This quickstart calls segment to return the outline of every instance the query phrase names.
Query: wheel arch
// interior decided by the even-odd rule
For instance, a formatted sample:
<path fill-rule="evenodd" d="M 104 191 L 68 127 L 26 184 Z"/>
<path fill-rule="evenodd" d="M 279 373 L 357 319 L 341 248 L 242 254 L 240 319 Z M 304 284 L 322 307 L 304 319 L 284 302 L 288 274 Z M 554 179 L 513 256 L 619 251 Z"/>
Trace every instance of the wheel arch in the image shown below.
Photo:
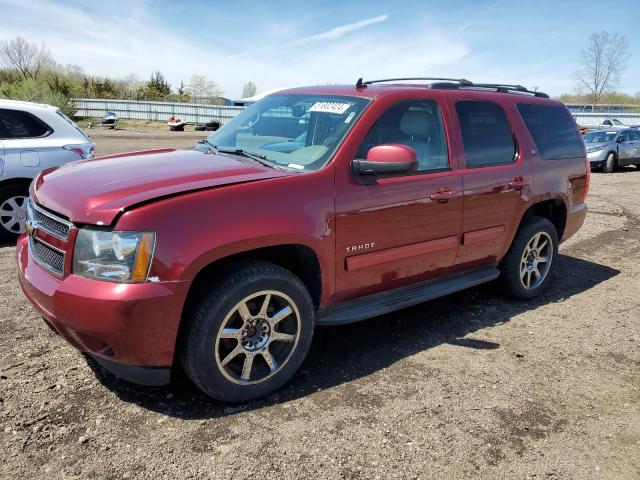
<path fill-rule="evenodd" d="M 545 218 L 549 220 L 554 226 L 558 235 L 558 239 L 562 239 L 566 227 L 567 219 L 567 206 L 565 200 L 558 198 L 541 200 L 533 204 L 525 211 L 520 223 L 519 227 L 527 220 L 534 216 Z"/>
<path fill-rule="evenodd" d="M 316 309 L 318 309 L 321 301 L 322 293 L 322 272 L 319 258 L 315 251 L 307 245 L 290 243 L 262 247 L 244 250 L 216 259 L 204 266 L 195 274 L 185 301 L 183 311 L 187 311 L 189 306 L 203 293 L 207 286 L 230 270 L 240 261 L 258 260 L 271 262 L 288 270 L 297 276 L 308 289 Z"/>
<path fill-rule="evenodd" d="M 16 178 L 12 178 L 1 180 L 0 181 L 0 188 L 2 188 L 11 185 L 19 185 L 29 187 L 29 186 L 33 180 L 33 179 L 29 178 L 17 177 Z"/>

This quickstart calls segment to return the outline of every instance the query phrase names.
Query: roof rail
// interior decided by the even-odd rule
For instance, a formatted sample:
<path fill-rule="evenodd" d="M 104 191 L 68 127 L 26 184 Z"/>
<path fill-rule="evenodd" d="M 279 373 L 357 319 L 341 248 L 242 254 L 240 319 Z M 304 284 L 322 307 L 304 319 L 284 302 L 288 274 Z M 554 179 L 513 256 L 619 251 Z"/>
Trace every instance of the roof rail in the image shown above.
<path fill-rule="evenodd" d="M 437 81 L 429 86 L 432 88 L 441 89 L 482 88 L 493 89 L 501 93 L 517 92 L 531 94 L 537 97 L 544 98 L 550 98 L 546 93 L 537 91 L 532 91 L 521 85 L 507 84 L 479 83 L 474 83 L 465 79 L 440 78 L 434 77 L 409 77 L 405 78 L 396 78 L 364 81 L 360 77 L 356 84 L 356 89 L 366 88 L 368 85 L 376 83 L 386 83 L 396 81 L 412 81 L 416 80 L 423 81 Z"/>
<path fill-rule="evenodd" d="M 472 85 L 471 81 L 464 79 L 442 78 L 434 77 L 408 77 L 404 78 L 391 78 L 387 79 L 371 80 L 363 81 L 363 78 L 359 78 L 356 84 L 356 88 L 364 88 L 368 85 L 376 83 L 385 83 L 397 81 L 447 81 L 456 82 L 462 85 Z"/>

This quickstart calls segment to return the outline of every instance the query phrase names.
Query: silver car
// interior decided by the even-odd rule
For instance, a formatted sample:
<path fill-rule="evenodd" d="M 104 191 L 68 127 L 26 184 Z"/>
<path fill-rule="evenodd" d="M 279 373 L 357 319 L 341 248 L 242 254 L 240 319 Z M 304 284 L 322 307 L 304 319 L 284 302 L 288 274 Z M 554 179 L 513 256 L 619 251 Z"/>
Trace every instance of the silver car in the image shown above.
<path fill-rule="evenodd" d="M 13 243 L 24 230 L 26 217 L 26 209 L 29 185 L 38 172 L 44 169 L 79 160 L 93 157 L 95 153 L 95 144 L 66 116 L 58 108 L 41 104 L 0 99 L 0 244 Z"/>
<path fill-rule="evenodd" d="M 617 166 L 632 165 L 640 165 L 640 130 L 633 128 L 623 128 L 612 130 L 600 130 L 587 132 L 583 136 L 588 159 L 592 168 L 602 167 L 603 171 L 610 174 Z"/>

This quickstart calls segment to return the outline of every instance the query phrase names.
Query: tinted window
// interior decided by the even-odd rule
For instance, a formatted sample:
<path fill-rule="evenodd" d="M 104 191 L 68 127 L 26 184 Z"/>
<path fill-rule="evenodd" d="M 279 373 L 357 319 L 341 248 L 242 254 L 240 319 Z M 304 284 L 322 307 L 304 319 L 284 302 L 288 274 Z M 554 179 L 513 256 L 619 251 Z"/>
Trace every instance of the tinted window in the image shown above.
<path fill-rule="evenodd" d="M 460 123 L 467 168 L 513 163 L 515 159 L 516 148 L 512 131 L 502 110 L 495 104 L 489 102 L 473 101 L 458 101 L 455 106 Z"/>
<path fill-rule="evenodd" d="M 440 111 L 438 105 L 432 101 L 406 101 L 393 106 L 382 115 L 366 136 L 357 153 L 357 158 L 366 158 L 368 151 L 375 146 L 385 144 L 402 144 L 410 147 L 415 150 L 418 161 L 418 172 L 448 169 L 448 162 L 447 145 Z"/>
<path fill-rule="evenodd" d="M 578 132 L 575 122 L 565 107 L 557 106 L 525 104 L 519 104 L 518 108 L 542 157 L 547 160 L 551 160 L 580 157 L 584 155 L 584 149 L 582 140 Z"/>
<path fill-rule="evenodd" d="M 27 112 L 14 110 L 0 109 L 0 139 L 27 138 L 32 138 L 44 136 L 51 132 L 50 128 L 35 116 Z"/>
<path fill-rule="evenodd" d="M 630 140 L 632 141 L 636 141 L 640 140 L 640 131 L 632 130 L 629 131 Z"/>
<path fill-rule="evenodd" d="M 617 140 L 619 142 L 624 142 L 628 141 L 627 132 L 621 132 L 618 137 Z"/>

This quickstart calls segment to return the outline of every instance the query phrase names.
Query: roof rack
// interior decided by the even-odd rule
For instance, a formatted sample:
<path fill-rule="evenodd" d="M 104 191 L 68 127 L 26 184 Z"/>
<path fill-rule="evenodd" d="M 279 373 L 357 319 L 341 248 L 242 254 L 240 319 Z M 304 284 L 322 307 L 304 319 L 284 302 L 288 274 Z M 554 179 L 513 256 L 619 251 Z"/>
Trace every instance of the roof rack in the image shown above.
<path fill-rule="evenodd" d="M 456 82 L 462 85 L 472 85 L 471 81 L 464 79 L 442 78 L 434 77 L 408 77 L 404 78 L 395 78 L 363 81 L 363 79 L 359 78 L 356 84 L 356 88 L 366 88 L 367 85 L 377 83 L 385 83 L 397 81 L 445 81 Z"/>
<path fill-rule="evenodd" d="M 356 83 L 356 89 L 366 88 L 368 85 L 376 83 L 385 83 L 397 81 L 435 81 L 436 83 L 430 84 L 430 88 L 441 89 L 460 89 L 469 88 L 492 89 L 500 93 L 516 92 L 530 94 L 542 98 L 550 98 L 546 93 L 537 91 L 532 91 L 521 85 L 507 84 L 479 83 L 474 83 L 466 79 L 439 78 L 435 77 L 409 77 L 405 78 L 396 78 L 376 80 L 370 80 L 364 81 L 360 77 Z"/>

